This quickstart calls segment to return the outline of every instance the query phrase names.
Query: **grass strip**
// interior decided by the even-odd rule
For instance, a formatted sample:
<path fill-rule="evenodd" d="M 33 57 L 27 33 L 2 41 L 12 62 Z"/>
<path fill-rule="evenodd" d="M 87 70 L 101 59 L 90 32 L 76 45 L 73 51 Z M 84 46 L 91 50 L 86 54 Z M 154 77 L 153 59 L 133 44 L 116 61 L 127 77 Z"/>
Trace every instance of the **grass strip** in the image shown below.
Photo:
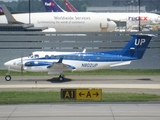
<path fill-rule="evenodd" d="M 0 92 L 0 104 L 23 104 L 40 103 L 54 103 L 71 102 L 91 102 L 91 101 L 87 101 L 81 100 L 82 101 L 70 100 L 62 100 L 60 97 L 60 92 L 48 91 L 3 91 L 5 92 Z M 103 92 L 102 95 L 102 100 L 98 100 L 94 101 L 95 102 L 141 102 L 156 101 L 160 101 L 160 96 L 158 95 L 151 94 L 147 94 L 141 93 L 143 94 L 131 93 L 114 93 Z M 92 101 L 93 102 L 93 99 Z"/>
<path fill-rule="evenodd" d="M 65 72 L 65 75 L 160 75 L 160 69 L 104 69 L 106 70 L 102 70 L 86 71 L 81 71 L 69 72 Z M 30 72 L 23 73 L 23 76 L 45 76 L 49 74 L 45 73 L 39 73 L 31 72 Z M 12 72 L 11 70 L 11 75 L 14 76 L 21 76 L 21 73 L 19 72 Z M 0 76 L 5 76 L 7 72 L 7 70 L 0 70 Z M 51 76 L 53 76 L 52 74 Z"/>

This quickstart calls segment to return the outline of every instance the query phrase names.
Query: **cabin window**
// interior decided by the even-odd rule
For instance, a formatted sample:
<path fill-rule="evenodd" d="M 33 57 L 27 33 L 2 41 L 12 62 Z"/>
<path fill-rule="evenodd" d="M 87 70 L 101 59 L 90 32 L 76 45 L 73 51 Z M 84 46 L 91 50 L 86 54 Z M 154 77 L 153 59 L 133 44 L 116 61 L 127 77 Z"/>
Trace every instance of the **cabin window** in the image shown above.
<path fill-rule="evenodd" d="M 58 55 L 55 57 L 59 59 L 61 57 Z"/>
<path fill-rule="evenodd" d="M 100 59 L 99 55 L 96 59 L 99 60 L 100 60 Z"/>
<path fill-rule="evenodd" d="M 54 55 L 51 55 L 51 58 L 54 58 Z"/>
<path fill-rule="evenodd" d="M 76 55 L 75 57 L 74 54 L 72 58 L 75 59 L 76 59 Z"/>
<path fill-rule="evenodd" d="M 34 64 L 38 64 L 38 61 L 35 61 Z"/>
<path fill-rule="evenodd" d="M 47 55 L 45 55 L 45 58 L 48 59 L 50 57 Z"/>
<path fill-rule="evenodd" d="M 62 55 L 58 57 L 63 58 L 65 57 Z"/>
<path fill-rule="evenodd" d="M 79 61 L 81 58 L 81 56 L 78 56 Z"/>

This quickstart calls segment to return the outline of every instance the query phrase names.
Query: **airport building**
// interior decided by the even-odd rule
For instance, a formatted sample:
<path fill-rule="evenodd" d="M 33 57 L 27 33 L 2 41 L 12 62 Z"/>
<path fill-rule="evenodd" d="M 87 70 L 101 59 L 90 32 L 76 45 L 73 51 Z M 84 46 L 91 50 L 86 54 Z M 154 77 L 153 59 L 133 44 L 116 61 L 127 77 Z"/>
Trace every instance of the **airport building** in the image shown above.
<path fill-rule="evenodd" d="M 139 7 L 137 6 L 124 6 L 126 7 L 122 6 L 117 6 L 119 7 L 87 7 L 87 10 L 85 11 L 90 12 L 121 12 L 119 13 L 124 12 L 139 12 Z M 141 12 L 146 12 L 146 6 L 141 6 L 140 11 Z"/>

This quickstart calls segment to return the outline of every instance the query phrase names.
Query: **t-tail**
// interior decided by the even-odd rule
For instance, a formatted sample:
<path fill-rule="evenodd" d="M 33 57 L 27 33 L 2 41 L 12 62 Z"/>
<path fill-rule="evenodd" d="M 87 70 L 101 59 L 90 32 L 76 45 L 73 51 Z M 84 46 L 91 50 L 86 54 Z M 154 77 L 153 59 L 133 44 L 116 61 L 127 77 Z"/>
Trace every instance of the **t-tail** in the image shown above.
<path fill-rule="evenodd" d="M 68 0 L 64 0 L 64 3 L 68 12 L 78 12 L 78 11 Z"/>
<path fill-rule="evenodd" d="M 53 0 L 42 0 L 45 8 L 47 12 L 66 12 Z"/>
<path fill-rule="evenodd" d="M 135 34 L 131 36 L 133 37 L 130 41 L 121 51 L 121 55 L 124 56 L 130 57 L 136 59 L 141 59 L 143 56 L 152 38 L 152 37 L 156 36 L 152 34 Z"/>

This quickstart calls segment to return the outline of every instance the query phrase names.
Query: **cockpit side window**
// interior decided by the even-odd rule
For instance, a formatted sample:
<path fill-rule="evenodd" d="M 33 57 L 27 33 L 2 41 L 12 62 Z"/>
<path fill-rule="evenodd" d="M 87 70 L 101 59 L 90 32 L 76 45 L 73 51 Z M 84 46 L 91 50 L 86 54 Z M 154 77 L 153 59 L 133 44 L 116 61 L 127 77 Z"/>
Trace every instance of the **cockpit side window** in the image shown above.
<path fill-rule="evenodd" d="M 33 54 L 29 54 L 28 58 L 29 56 L 29 58 L 33 58 Z"/>
<path fill-rule="evenodd" d="M 39 58 L 39 55 L 37 54 L 36 53 L 34 57 L 36 58 Z"/>
<path fill-rule="evenodd" d="M 50 57 L 47 55 L 45 55 L 45 58 L 48 59 Z"/>
<path fill-rule="evenodd" d="M 52 60 L 54 57 L 54 55 L 51 55 Z"/>

